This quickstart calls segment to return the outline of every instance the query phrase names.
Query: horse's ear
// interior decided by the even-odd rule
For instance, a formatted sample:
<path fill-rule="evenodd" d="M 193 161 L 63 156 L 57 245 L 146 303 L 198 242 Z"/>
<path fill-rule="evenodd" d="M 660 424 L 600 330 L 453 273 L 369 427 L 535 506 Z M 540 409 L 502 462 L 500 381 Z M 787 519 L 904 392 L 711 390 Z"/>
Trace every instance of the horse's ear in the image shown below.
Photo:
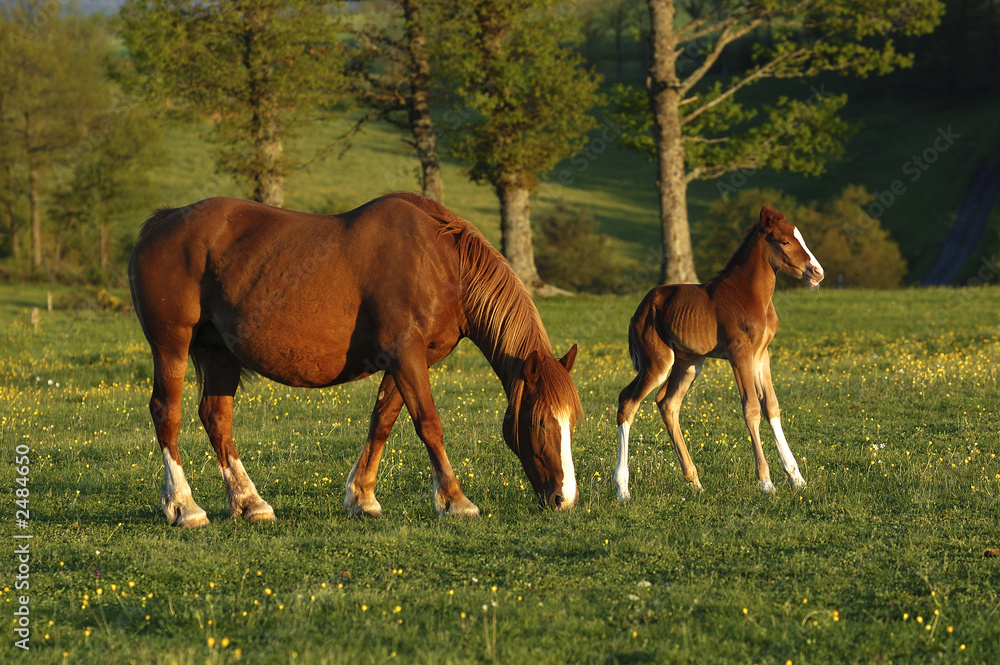
<path fill-rule="evenodd" d="M 764 228 L 769 229 L 773 227 L 776 219 L 776 211 L 766 204 L 761 208 L 759 221 Z"/>
<path fill-rule="evenodd" d="M 563 365 L 567 371 L 571 371 L 577 354 L 577 344 L 574 344 L 568 351 L 559 361 Z"/>
<path fill-rule="evenodd" d="M 528 384 L 533 385 L 537 384 L 540 377 L 541 367 L 541 358 L 536 350 L 532 350 L 525 360 L 523 369 L 524 377 Z"/>

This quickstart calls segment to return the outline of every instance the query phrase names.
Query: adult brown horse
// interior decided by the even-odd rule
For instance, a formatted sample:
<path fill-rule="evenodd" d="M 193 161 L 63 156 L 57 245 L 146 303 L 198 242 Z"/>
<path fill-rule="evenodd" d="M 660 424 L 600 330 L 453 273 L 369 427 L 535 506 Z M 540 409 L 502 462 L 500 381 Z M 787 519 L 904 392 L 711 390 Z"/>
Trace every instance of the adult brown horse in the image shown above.
<path fill-rule="evenodd" d="M 154 372 L 150 409 L 166 467 L 161 500 L 168 523 L 193 527 L 208 523 L 205 512 L 195 503 L 182 469 L 177 443 L 181 419 L 181 395 L 188 357 L 192 357 L 203 387 L 199 414 L 216 453 L 232 515 L 254 520 L 274 520 L 273 508 L 261 498 L 242 465 L 232 438 L 233 401 L 242 373 L 253 372 L 290 386 L 319 387 L 347 382 L 384 370 L 363 450 L 347 480 L 345 507 L 351 514 L 381 515 L 373 488 L 383 447 L 404 403 L 429 454 L 434 473 L 434 502 L 439 514 L 478 517 L 478 508 L 466 498 L 446 456 L 441 422 L 433 402 L 427 368 L 449 354 L 463 336 L 471 339 L 485 354 L 504 387 L 509 402 L 502 431 L 507 444 L 516 453 L 540 502 L 558 510 L 573 507 L 578 495 L 571 453 L 571 434 L 582 407 L 569 373 L 576 355 L 575 344 L 561 360 L 556 360 L 536 308 L 523 285 L 503 258 L 472 225 L 435 203 L 414 195 L 392 193 L 339 216 L 305 214 L 229 198 L 213 198 L 183 208 L 157 210 L 144 225 L 128 263 L 134 307 L 152 351 Z"/>
<path fill-rule="evenodd" d="M 768 347 L 779 325 L 772 299 L 778 269 L 814 287 L 822 281 L 825 272 L 806 245 L 800 231 L 779 212 L 765 205 L 761 210 L 758 224 L 754 225 L 720 274 L 702 285 L 682 284 L 656 287 L 647 294 L 632 317 L 628 333 L 630 353 L 637 377 L 620 392 L 618 404 L 619 456 L 615 477 L 620 501 L 629 499 L 628 442 L 630 427 L 640 402 L 655 388 L 663 384 L 655 397 L 685 477 L 695 490 L 702 490 L 696 469 L 687 450 L 679 424 L 679 412 L 684 396 L 701 370 L 705 357 L 727 358 L 733 369 L 755 455 L 757 476 L 764 491 L 775 492 L 761 444 L 759 426 L 761 407 L 770 423 L 785 472 L 797 488 L 805 484 L 781 427 L 778 403 L 772 385 Z"/>

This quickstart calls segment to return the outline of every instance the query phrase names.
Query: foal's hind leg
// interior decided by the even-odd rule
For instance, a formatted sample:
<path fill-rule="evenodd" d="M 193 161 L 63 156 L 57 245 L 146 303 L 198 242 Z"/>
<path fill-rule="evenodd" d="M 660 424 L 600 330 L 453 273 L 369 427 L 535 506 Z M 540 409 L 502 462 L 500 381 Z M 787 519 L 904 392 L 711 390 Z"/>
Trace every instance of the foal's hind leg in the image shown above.
<path fill-rule="evenodd" d="M 772 430 L 784 470 L 796 488 L 804 487 L 806 483 L 803 478 L 783 432 L 780 420 L 780 412 L 771 377 L 769 352 L 765 349 L 763 356 L 759 375 L 763 398 L 762 403 L 764 410 L 764 414 L 768 421 Z"/>
<path fill-rule="evenodd" d="M 685 479 L 693 489 L 700 492 L 703 488 L 699 480 L 697 470 L 688 452 L 679 423 L 679 414 L 681 405 L 688 390 L 702 369 L 703 358 L 693 360 L 676 361 L 665 386 L 660 391 L 657 397 L 657 403 L 671 439 Z"/>
<path fill-rule="evenodd" d="M 638 360 L 639 367 L 637 376 L 621 391 L 618 400 L 618 410 L 617 417 L 619 437 L 619 450 L 615 478 L 618 491 L 618 500 L 623 502 L 630 499 L 629 486 L 628 449 L 630 428 L 641 401 L 654 389 L 662 384 L 666 380 L 674 359 L 673 351 L 664 345 L 658 358 L 651 358 L 644 353 Z"/>
<path fill-rule="evenodd" d="M 181 405 L 184 377 L 187 366 L 186 342 L 180 351 L 170 352 L 151 342 L 154 369 L 153 390 L 149 406 L 159 444 L 163 455 L 165 475 L 160 499 L 168 524 L 187 527 L 203 526 L 209 523 L 206 513 L 194 500 L 182 467 L 177 443 L 181 420 Z"/>
<path fill-rule="evenodd" d="M 378 468 L 385 442 L 403 406 L 403 401 L 390 372 L 385 372 L 378 390 L 378 395 L 371 417 L 368 435 L 358 460 L 349 474 L 346 485 L 346 495 L 344 506 L 353 517 L 359 515 L 376 517 L 381 515 L 381 507 L 375 496 L 374 490 Z"/>
<path fill-rule="evenodd" d="M 202 366 L 204 377 L 203 392 L 199 408 L 199 415 L 215 451 L 226 491 L 228 506 L 233 517 L 240 516 L 249 521 L 265 521 L 276 519 L 272 507 L 261 498 L 254 484 L 249 478 L 241 462 L 232 437 L 233 408 L 234 396 L 240 381 L 241 366 L 237 358 L 224 346 L 211 346 L 192 349 Z"/>

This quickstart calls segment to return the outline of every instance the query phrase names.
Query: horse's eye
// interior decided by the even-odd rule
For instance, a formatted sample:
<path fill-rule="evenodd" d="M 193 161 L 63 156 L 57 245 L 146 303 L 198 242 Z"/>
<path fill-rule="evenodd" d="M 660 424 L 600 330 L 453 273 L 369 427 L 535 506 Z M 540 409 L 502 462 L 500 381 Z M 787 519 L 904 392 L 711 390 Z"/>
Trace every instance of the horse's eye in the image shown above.
<path fill-rule="evenodd" d="M 780 244 L 784 246 L 789 244 L 789 241 L 782 240 L 781 242 L 780 240 Z"/>

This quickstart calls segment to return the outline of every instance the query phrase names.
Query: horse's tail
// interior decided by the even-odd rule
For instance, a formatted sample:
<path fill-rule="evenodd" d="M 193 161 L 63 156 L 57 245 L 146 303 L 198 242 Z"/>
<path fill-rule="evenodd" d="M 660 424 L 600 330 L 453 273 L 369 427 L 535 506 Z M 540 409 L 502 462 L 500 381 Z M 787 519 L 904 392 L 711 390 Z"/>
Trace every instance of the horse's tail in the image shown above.
<path fill-rule="evenodd" d="M 629 354 L 633 367 L 634 371 L 638 373 L 640 370 L 640 359 L 637 347 L 636 330 L 636 323 L 634 318 L 630 320 L 628 332 L 628 340 Z"/>

